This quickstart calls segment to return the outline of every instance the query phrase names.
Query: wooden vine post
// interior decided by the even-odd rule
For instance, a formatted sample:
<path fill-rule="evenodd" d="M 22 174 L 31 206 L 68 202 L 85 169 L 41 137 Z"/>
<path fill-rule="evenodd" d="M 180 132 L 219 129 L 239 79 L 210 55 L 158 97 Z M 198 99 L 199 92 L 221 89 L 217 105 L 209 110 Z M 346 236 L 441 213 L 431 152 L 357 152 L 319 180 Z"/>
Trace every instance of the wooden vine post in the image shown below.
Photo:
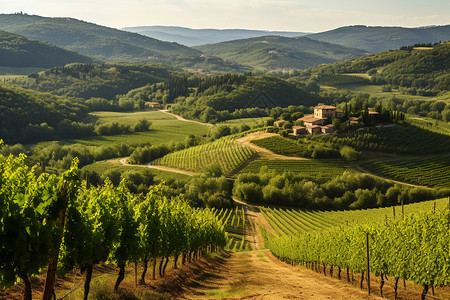
<path fill-rule="evenodd" d="M 369 234 L 367 231 L 366 236 L 366 248 L 367 268 L 366 272 L 367 274 L 367 282 L 368 294 L 370 297 L 370 265 L 369 248 Z"/>
<path fill-rule="evenodd" d="M 59 250 L 59 246 L 56 255 L 50 258 L 45 281 L 44 288 L 42 296 L 42 300 L 51 300 L 54 294 L 54 287 L 53 289 L 54 284 L 57 267 L 58 262 Z M 65 186 L 62 189 L 62 198 L 64 202 L 63 209 L 59 212 L 58 224 L 64 228 L 65 223 L 65 219 L 66 209 L 68 203 L 67 186 L 67 182 L 64 182 Z"/>

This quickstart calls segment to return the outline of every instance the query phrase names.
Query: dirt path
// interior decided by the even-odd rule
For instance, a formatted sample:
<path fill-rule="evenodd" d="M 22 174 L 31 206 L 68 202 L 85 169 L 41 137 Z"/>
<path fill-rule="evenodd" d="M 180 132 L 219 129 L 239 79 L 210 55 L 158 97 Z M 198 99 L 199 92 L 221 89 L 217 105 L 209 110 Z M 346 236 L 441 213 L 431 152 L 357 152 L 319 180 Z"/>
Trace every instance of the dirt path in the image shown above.
<path fill-rule="evenodd" d="M 308 158 L 288 156 L 277 154 L 265 148 L 256 145 L 250 142 L 252 141 L 274 136 L 279 136 L 275 133 L 269 133 L 258 131 L 259 132 L 252 133 L 235 140 L 242 144 L 251 148 L 258 153 L 260 159 L 264 159 L 277 160 L 275 159 L 284 160 L 309 160 Z"/>
<path fill-rule="evenodd" d="M 118 160 L 122 165 L 127 166 L 140 167 L 144 167 L 148 168 L 161 170 L 171 172 L 182 174 L 190 176 L 199 175 L 200 173 L 193 172 L 180 169 L 173 168 L 164 166 L 147 164 L 145 165 L 137 165 L 125 163 L 127 158 L 123 158 Z"/>
<path fill-rule="evenodd" d="M 418 185 L 394 180 L 390 178 L 381 176 L 378 175 L 366 170 L 359 166 L 354 164 L 352 164 L 351 167 L 356 170 L 363 173 L 368 174 L 375 177 L 389 181 L 399 184 L 412 187 L 424 188 L 425 189 L 432 189 L 432 188 L 425 186 Z"/>
<path fill-rule="evenodd" d="M 250 236 L 253 251 L 232 253 L 222 264 L 191 281 L 185 286 L 183 295 L 176 298 L 181 299 L 211 299 L 215 298 L 224 299 L 355 299 L 383 299 L 376 296 L 367 297 L 367 292 L 337 279 L 324 276 L 308 269 L 295 267 L 282 262 L 272 255 L 264 246 L 263 239 L 258 229 L 259 226 L 263 226 L 268 230 L 273 231 L 257 207 L 235 200 L 240 205 L 246 209 L 248 222 L 246 235 Z"/>
<path fill-rule="evenodd" d="M 178 115 L 168 112 L 168 110 L 157 110 L 159 111 L 173 116 L 177 118 L 177 119 L 182 121 L 194 123 L 211 127 L 215 126 L 214 125 L 209 123 L 203 123 L 198 121 L 190 120 L 184 118 Z"/>
<path fill-rule="evenodd" d="M 214 298 L 229 299 L 356 299 L 383 299 L 377 296 L 368 297 L 367 292 L 333 278 L 327 277 L 304 268 L 293 267 L 278 260 L 268 251 L 257 251 L 234 253 L 217 269 L 188 284 L 183 295 L 178 299 L 210 299 Z"/>

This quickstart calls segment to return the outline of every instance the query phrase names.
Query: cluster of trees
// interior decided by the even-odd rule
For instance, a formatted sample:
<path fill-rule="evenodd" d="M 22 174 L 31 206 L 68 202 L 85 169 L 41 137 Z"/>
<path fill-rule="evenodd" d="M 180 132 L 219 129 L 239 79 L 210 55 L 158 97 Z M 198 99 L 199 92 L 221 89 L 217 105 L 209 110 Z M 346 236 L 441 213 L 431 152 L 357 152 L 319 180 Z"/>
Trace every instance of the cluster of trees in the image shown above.
<path fill-rule="evenodd" d="M 290 173 L 276 174 L 263 170 L 256 174 L 251 173 L 238 175 L 233 188 L 233 195 L 240 200 L 253 203 L 290 206 L 314 209 L 361 209 L 395 205 L 399 203 L 410 203 L 433 199 L 450 194 L 450 190 L 430 190 L 422 188 L 411 188 L 392 183 L 388 181 L 375 178 L 369 175 L 346 172 L 326 182 L 317 182 L 312 179 L 306 179 L 301 176 Z"/>
<path fill-rule="evenodd" d="M 202 89 L 197 89 L 197 92 L 184 99 L 180 99 L 171 106 L 171 111 L 184 117 L 191 119 L 196 119 L 205 122 L 215 122 L 235 118 L 251 116 L 267 116 L 266 108 L 285 107 L 292 105 L 300 106 L 301 105 L 309 106 L 318 103 L 318 97 L 311 94 L 303 88 L 279 78 L 266 76 L 257 76 L 235 75 L 235 78 L 230 75 L 230 78 L 226 77 L 214 79 L 210 79 L 210 82 L 201 83 Z"/>
<path fill-rule="evenodd" d="M 86 272 L 85 292 L 84 299 L 88 298 L 93 266 L 102 262 L 112 263 L 120 269 L 114 288 L 116 292 L 124 276 L 125 268 L 129 262 L 141 262 L 145 265 L 140 282 L 144 284 L 148 260 L 154 261 L 154 269 L 157 258 L 161 258 L 159 274 L 163 276 L 170 257 L 174 255 L 175 269 L 181 254 L 183 264 L 200 255 L 200 253 L 214 247 L 223 247 L 226 243 L 226 236 L 222 225 L 210 210 L 200 210 L 190 207 L 182 197 L 168 198 L 162 193 L 163 186 L 155 186 L 144 195 L 134 195 L 122 184 L 115 188 L 108 180 L 105 185 L 97 188 L 87 188 L 85 183 L 80 182 L 76 162 L 72 164 L 71 168 L 60 176 L 45 174 L 36 177 L 35 168 L 30 168 L 25 165 L 24 156 L 7 158 L 0 156 L 1 180 L 4 188 L 0 192 L 0 237 L 2 241 L 2 254 L 0 258 L 0 286 L 9 287 L 16 283 L 18 278 L 25 282 L 24 300 L 31 299 L 31 286 L 30 277 L 37 275 L 50 262 L 50 267 L 55 267 L 60 257 L 58 271 L 63 274 L 78 268 Z"/>

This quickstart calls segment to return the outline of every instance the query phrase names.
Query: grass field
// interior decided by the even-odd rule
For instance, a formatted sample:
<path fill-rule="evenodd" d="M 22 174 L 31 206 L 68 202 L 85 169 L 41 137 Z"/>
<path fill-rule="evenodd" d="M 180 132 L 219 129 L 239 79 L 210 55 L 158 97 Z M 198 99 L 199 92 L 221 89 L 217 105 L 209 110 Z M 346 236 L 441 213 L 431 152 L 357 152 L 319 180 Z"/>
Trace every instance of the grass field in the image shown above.
<path fill-rule="evenodd" d="M 295 235 L 301 233 L 305 233 L 320 230 L 328 229 L 335 226 L 348 226 L 352 224 L 373 223 L 389 222 L 394 219 L 394 211 L 397 219 L 402 217 L 402 210 L 400 205 L 394 207 L 390 207 L 360 210 L 338 211 L 318 211 L 294 209 L 273 208 L 267 207 L 261 208 L 261 212 L 278 235 Z M 442 211 L 449 208 L 449 198 L 441 199 L 410 204 L 404 206 L 404 214 L 419 213 L 433 210 L 436 205 L 436 211 Z"/>
<path fill-rule="evenodd" d="M 245 167 L 242 169 L 240 173 L 258 173 L 263 166 L 269 170 L 277 173 L 290 172 L 297 174 L 303 175 L 306 177 L 311 177 L 318 179 L 328 180 L 340 175 L 346 171 L 354 171 L 350 167 L 340 160 L 256 160 L 251 162 Z"/>
<path fill-rule="evenodd" d="M 406 159 L 397 160 L 393 159 L 379 160 L 371 160 L 360 164 L 363 168 L 381 176 L 395 179 L 406 182 L 432 187 L 450 187 L 450 156 L 441 156 L 443 157 L 428 158 Z"/>
<path fill-rule="evenodd" d="M 86 145 L 100 146 L 111 143 L 124 143 L 130 145 L 140 145 L 150 143 L 151 145 L 166 144 L 170 142 L 183 142 L 189 135 L 202 136 L 207 134 L 209 130 L 208 126 L 190 122 L 181 121 L 170 115 L 157 111 L 146 111 L 142 112 L 127 112 L 123 113 L 117 112 L 96 112 L 92 114 L 98 118 L 98 123 L 117 122 L 127 124 L 134 124 L 140 119 L 144 118 L 152 122 L 149 132 L 141 132 L 123 135 L 105 136 L 92 137 L 63 141 L 68 144 L 78 143 Z"/>

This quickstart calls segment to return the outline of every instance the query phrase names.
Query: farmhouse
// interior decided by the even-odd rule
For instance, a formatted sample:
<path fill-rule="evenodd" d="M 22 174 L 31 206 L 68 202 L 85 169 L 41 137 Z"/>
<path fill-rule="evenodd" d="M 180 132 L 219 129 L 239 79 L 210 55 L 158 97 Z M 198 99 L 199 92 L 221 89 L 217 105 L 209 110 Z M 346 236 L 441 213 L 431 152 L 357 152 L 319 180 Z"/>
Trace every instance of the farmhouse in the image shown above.
<path fill-rule="evenodd" d="M 317 125 L 323 125 L 327 120 L 327 118 L 317 118 L 312 115 L 308 115 L 298 119 L 297 121 L 302 121 L 305 126 L 307 127 Z"/>
<path fill-rule="evenodd" d="M 161 108 L 161 104 L 157 102 L 145 102 L 145 107 L 148 108 L 152 109 L 155 108 Z"/>
<path fill-rule="evenodd" d="M 305 134 L 307 132 L 306 127 L 302 126 L 293 126 L 292 129 L 293 129 L 293 133 L 294 135 L 298 135 Z"/>
<path fill-rule="evenodd" d="M 344 111 L 341 110 L 333 106 L 327 105 L 324 105 L 320 106 L 316 106 L 314 109 L 314 117 L 317 118 L 323 118 L 328 119 L 337 118 L 341 118 L 345 115 Z"/>
<path fill-rule="evenodd" d="M 334 131 L 334 125 L 332 124 L 327 124 L 329 125 L 322 126 L 321 130 L 323 134 L 327 134 L 335 132 Z"/>

